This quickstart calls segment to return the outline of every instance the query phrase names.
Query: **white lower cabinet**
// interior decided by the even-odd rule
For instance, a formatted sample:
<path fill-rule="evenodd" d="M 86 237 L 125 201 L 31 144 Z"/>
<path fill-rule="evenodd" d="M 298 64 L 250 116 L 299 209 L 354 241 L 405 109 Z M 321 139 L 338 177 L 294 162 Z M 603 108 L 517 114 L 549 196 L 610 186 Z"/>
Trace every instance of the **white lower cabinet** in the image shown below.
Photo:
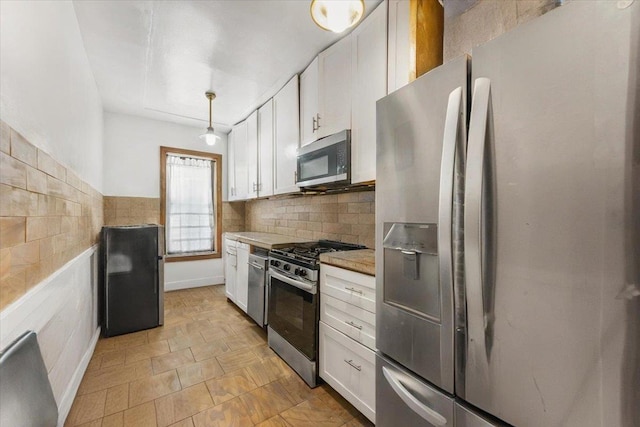
<path fill-rule="evenodd" d="M 245 313 L 247 312 L 248 294 L 248 269 L 249 245 L 245 243 L 237 242 L 237 265 L 236 288 L 236 303 Z"/>
<path fill-rule="evenodd" d="M 235 302 L 236 300 L 236 288 L 237 266 L 237 241 L 230 239 L 225 239 L 224 265 L 225 267 L 224 273 L 225 277 L 225 293 L 228 298 Z"/>
<path fill-rule="evenodd" d="M 375 423 L 375 353 L 369 349 L 327 325 L 321 321 L 319 329 L 320 333 L 319 342 L 320 353 L 319 358 L 319 364 L 320 376 L 371 421 Z"/>
<path fill-rule="evenodd" d="M 323 264 L 320 270 L 320 299 L 319 376 L 323 379 L 375 424 L 375 277 Z"/>
<path fill-rule="evenodd" d="M 375 349 L 375 314 L 330 296 L 326 294 L 322 294 L 320 299 L 321 309 L 321 317 L 325 323 L 371 349 Z"/>
<path fill-rule="evenodd" d="M 225 284 L 225 292 L 226 296 L 245 312 L 247 312 L 248 292 L 248 260 L 250 249 L 250 245 L 227 238 L 225 238 L 224 266 Z"/>
<path fill-rule="evenodd" d="M 376 296 L 375 287 L 375 277 L 352 271 L 347 270 L 340 268 L 323 264 L 320 271 L 321 291 L 333 297 L 373 313 L 375 313 L 375 300 Z"/>

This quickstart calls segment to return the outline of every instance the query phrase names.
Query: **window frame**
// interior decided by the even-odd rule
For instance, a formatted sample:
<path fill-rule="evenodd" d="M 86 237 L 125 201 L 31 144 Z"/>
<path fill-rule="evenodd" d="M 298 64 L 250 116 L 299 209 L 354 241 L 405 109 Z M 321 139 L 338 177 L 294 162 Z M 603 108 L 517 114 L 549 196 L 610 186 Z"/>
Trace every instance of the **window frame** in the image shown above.
<path fill-rule="evenodd" d="M 221 258 L 222 252 L 222 154 L 162 146 L 160 146 L 160 223 L 165 229 L 164 244 L 165 262 L 171 262 L 190 261 Z M 199 253 L 191 255 L 169 255 L 166 251 L 166 205 L 167 201 L 166 192 L 166 159 L 168 154 L 184 155 L 188 157 L 201 158 L 210 160 L 214 163 L 215 173 L 214 182 L 212 183 L 215 214 L 215 237 L 214 239 L 215 251 L 208 253 Z"/>

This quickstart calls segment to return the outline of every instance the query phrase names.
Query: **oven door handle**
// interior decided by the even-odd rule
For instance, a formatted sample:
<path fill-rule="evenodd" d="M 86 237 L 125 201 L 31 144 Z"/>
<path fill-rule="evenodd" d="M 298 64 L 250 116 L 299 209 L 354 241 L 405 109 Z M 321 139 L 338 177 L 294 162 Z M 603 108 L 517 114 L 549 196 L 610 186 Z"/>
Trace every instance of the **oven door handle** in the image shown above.
<path fill-rule="evenodd" d="M 270 268 L 269 274 L 273 277 L 286 283 L 290 285 L 311 293 L 315 293 L 315 286 L 297 281 L 286 276 L 271 269 Z"/>

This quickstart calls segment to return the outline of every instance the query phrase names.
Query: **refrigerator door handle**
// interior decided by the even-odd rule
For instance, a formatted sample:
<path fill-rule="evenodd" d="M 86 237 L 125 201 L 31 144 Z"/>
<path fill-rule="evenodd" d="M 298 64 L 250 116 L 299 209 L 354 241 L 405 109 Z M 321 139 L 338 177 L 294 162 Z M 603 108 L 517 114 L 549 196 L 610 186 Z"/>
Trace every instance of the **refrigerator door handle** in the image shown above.
<path fill-rule="evenodd" d="M 382 371 L 385 378 L 395 392 L 409 408 L 428 422 L 435 426 L 445 426 L 447 423 L 447 419 L 439 413 L 425 405 L 412 395 L 394 375 L 388 368 L 383 366 Z"/>
<path fill-rule="evenodd" d="M 465 376 L 467 397 L 471 394 L 481 396 L 488 388 L 489 375 L 488 370 L 488 358 L 486 340 L 486 323 L 483 291 L 484 287 L 483 256 L 483 220 L 482 216 L 485 152 L 490 96 L 491 81 L 487 78 L 479 78 L 475 80 L 472 105 L 470 117 L 465 184 L 464 238 L 467 318 L 467 361 L 465 370 L 474 373 L 472 382 L 469 376 Z"/>
<path fill-rule="evenodd" d="M 461 119 L 463 96 L 462 87 L 458 87 L 449 93 L 445 120 L 440 175 L 438 228 L 437 232 L 440 286 L 450 289 L 454 293 L 453 235 L 454 201 L 457 150 L 459 137 L 464 136 L 460 125 Z M 443 376 L 454 379 L 454 367 L 450 362 L 452 353 L 446 352 L 441 352 L 441 365 L 444 372 Z M 453 305 L 453 301 L 448 301 L 444 299 L 446 292 L 442 292 L 443 297 L 443 304 Z M 455 336 L 450 338 L 455 344 Z M 450 325 L 452 330 L 455 325 Z M 454 386 L 453 382 L 450 387 Z"/>

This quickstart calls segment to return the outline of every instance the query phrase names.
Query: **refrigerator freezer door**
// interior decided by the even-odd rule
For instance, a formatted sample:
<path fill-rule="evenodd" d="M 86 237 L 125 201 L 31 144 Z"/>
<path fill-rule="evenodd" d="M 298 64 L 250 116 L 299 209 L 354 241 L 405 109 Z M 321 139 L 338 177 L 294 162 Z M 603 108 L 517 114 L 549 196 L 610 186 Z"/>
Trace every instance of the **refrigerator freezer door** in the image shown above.
<path fill-rule="evenodd" d="M 376 425 L 380 427 L 398 426 L 409 427 L 429 427 L 433 426 L 442 427 L 454 427 L 454 399 L 444 394 L 421 379 L 400 366 L 390 361 L 378 353 L 376 359 Z"/>
<path fill-rule="evenodd" d="M 487 427 L 506 426 L 505 424 L 498 422 L 494 421 L 490 421 L 473 410 L 464 406 L 463 406 L 456 401 L 455 408 L 455 427 Z"/>
<path fill-rule="evenodd" d="M 640 2 L 578 1 L 568 3 L 472 51 L 474 94 L 471 112 L 465 190 L 465 264 L 468 325 L 464 400 L 516 426 L 639 426 L 638 383 L 640 368 L 638 321 L 640 309 L 639 298 L 616 298 L 621 290 L 638 278 L 638 222 L 638 156 L 640 152 L 638 68 Z"/>
<path fill-rule="evenodd" d="M 409 85 L 378 101 L 377 114 L 376 247 L 385 249 L 376 251 L 377 327 L 376 344 L 382 353 L 448 392 L 454 392 L 454 288 L 453 284 L 455 243 L 453 222 L 461 191 L 461 170 L 466 134 L 466 90 L 468 74 L 468 58 L 464 57 L 432 70 Z"/>

